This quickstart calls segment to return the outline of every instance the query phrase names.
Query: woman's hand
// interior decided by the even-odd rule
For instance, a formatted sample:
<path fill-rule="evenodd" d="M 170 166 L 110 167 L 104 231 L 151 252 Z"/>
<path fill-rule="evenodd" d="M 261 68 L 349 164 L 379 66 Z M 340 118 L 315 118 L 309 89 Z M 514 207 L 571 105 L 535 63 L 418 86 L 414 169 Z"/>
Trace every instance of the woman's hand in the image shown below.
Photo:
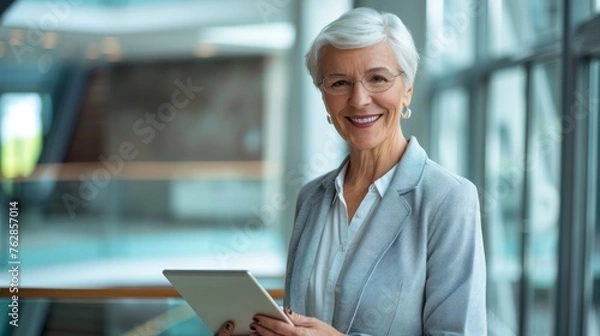
<path fill-rule="evenodd" d="M 284 310 L 286 314 L 294 324 L 293 326 L 280 320 L 263 315 L 256 315 L 254 318 L 254 323 L 250 324 L 250 328 L 254 328 L 256 335 L 263 336 L 340 336 L 344 335 L 331 326 L 315 318 L 309 317 L 292 312 L 289 307 Z"/>

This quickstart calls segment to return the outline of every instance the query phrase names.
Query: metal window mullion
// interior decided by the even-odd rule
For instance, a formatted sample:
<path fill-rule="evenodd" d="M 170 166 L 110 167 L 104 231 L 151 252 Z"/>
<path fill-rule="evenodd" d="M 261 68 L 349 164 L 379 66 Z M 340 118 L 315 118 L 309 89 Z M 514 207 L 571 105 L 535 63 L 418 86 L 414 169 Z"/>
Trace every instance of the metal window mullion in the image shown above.
<path fill-rule="evenodd" d="M 574 124 L 571 132 L 563 132 L 563 136 L 561 148 L 562 157 L 561 164 L 561 193 L 559 235 L 559 263 L 558 268 L 555 334 L 556 336 L 567 335 L 576 336 L 580 334 L 576 332 L 577 327 L 574 320 L 579 312 L 573 296 L 576 291 L 573 287 L 576 282 L 576 266 L 573 262 L 576 248 L 576 228 L 578 224 L 576 220 L 576 201 L 575 197 L 579 188 L 577 186 L 576 161 L 577 143 L 576 138 L 578 125 Z M 570 0 L 563 0 L 563 28 L 562 32 L 563 42 L 561 47 L 562 51 L 561 92 L 561 103 L 562 121 L 567 120 L 574 100 L 574 83 L 575 59 L 571 52 L 572 48 L 572 8 Z"/>
<path fill-rule="evenodd" d="M 489 85 L 489 76 L 483 76 L 472 81 L 467 87 L 469 95 L 468 108 L 469 109 L 468 122 L 470 133 L 470 138 L 476 141 L 470 141 L 468 150 L 469 156 L 469 163 L 467 169 L 470 178 L 476 185 L 480 186 L 481 191 L 486 190 L 486 160 L 482 159 L 478 160 L 477 158 L 485 158 L 486 153 L 487 135 L 487 97 Z M 482 205 L 486 205 L 485 199 L 486 193 L 480 191 L 480 195 Z M 482 216 L 482 220 L 485 220 L 485 216 Z M 482 207 L 483 211 L 487 210 Z M 484 229 L 487 226 L 483 225 Z"/>
<path fill-rule="evenodd" d="M 488 189 L 488 184 L 486 180 L 486 150 L 488 139 L 488 113 L 487 104 L 490 76 L 481 74 L 483 76 L 477 78 L 470 83 L 467 87 L 469 94 L 469 126 L 471 139 L 475 140 L 469 142 L 468 158 L 469 162 L 468 167 L 469 177 L 479 188 L 479 194 L 481 206 L 481 218 L 482 232 L 485 246 L 494 246 L 489 242 L 494 239 L 489 232 L 488 200 L 489 194 L 484 191 Z M 487 263 L 491 266 L 490 259 L 490 255 L 486 254 Z M 488 277 L 488 282 L 485 286 L 489 289 L 490 283 Z"/>
<path fill-rule="evenodd" d="M 588 61 L 570 56 L 573 65 L 572 70 L 577 76 L 572 79 L 573 89 L 568 91 L 570 105 L 563 107 L 563 123 L 572 126 L 565 130 L 563 145 L 563 187 L 567 191 L 562 193 L 561 211 L 561 226 L 560 249 L 561 259 L 559 279 L 559 298 L 558 307 L 563 310 L 562 324 L 557 331 L 561 335 L 585 335 L 587 316 L 585 305 L 586 249 L 587 251 L 586 224 L 589 186 L 587 185 L 589 173 L 588 169 L 589 135 L 589 121 L 581 117 L 582 109 L 590 103 L 580 98 L 585 96 L 581 92 L 589 92 L 589 74 Z M 577 86 L 574 79 L 578 79 Z"/>
<path fill-rule="evenodd" d="M 525 64 L 526 79 L 525 86 L 525 99 L 526 103 L 525 112 L 525 134 L 524 141 L 523 182 L 522 198 L 521 202 L 522 206 L 521 217 L 521 253 L 520 258 L 522 270 L 520 282 L 519 315 L 519 335 L 528 335 L 530 311 L 533 295 L 530 284 L 529 275 L 529 242 L 530 238 L 529 211 L 529 196 L 530 192 L 529 183 L 529 173 L 528 165 L 531 145 L 530 136 L 532 129 L 532 118 L 533 104 L 532 100 L 533 94 L 533 65 L 529 62 Z"/>
<path fill-rule="evenodd" d="M 480 13 L 475 16 L 475 33 L 473 34 L 475 41 L 474 40 L 475 60 L 475 64 L 482 63 L 487 57 L 489 45 L 488 44 L 490 40 L 488 34 L 489 25 L 488 14 L 488 1 L 480 1 L 481 8 L 479 9 Z"/>
<path fill-rule="evenodd" d="M 574 308 L 572 312 L 572 335 L 585 335 L 585 327 L 587 323 L 587 312 L 585 308 L 585 283 L 586 265 L 585 261 L 586 249 L 586 216 L 588 204 L 588 198 L 589 186 L 587 185 L 589 173 L 588 166 L 589 159 L 588 155 L 589 149 L 589 125 L 587 125 L 588 120 L 582 119 L 580 121 L 579 117 L 582 113 L 581 109 L 588 106 L 588 101 L 583 102 L 579 101 L 582 92 L 589 92 L 589 60 L 583 62 L 578 61 L 576 69 L 577 78 L 579 82 L 574 93 L 577 96 L 570 110 L 570 114 L 574 119 L 576 141 L 575 146 L 575 187 L 574 204 L 575 210 L 573 220 L 573 241 L 572 262 L 575 266 L 572 283 L 571 304 Z M 583 95 L 589 97 L 589 95 Z"/>
<path fill-rule="evenodd" d="M 599 220 L 597 212 L 597 207 L 599 187 L 598 183 L 599 179 L 600 159 L 600 138 L 598 134 L 600 130 L 600 121 L 598 101 L 600 97 L 600 85 L 598 85 L 599 78 L 600 64 L 596 61 L 586 67 L 588 90 L 586 109 L 584 117 L 587 119 L 587 144 L 588 142 L 587 179 L 586 184 L 588 187 L 586 198 L 586 213 L 584 234 L 583 238 L 585 243 L 583 263 L 584 270 L 582 300 L 582 325 L 585 331 L 588 325 L 588 318 L 592 309 L 592 305 L 594 276 L 593 257 L 595 242 L 596 224 Z"/>
<path fill-rule="evenodd" d="M 433 91 L 435 90 L 429 90 L 427 95 L 432 103 L 430 111 L 431 115 L 431 118 L 429 118 L 428 123 L 431 131 L 429 135 L 430 147 L 430 153 L 431 157 L 439 161 L 441 151 L 439 147 L 440 141 L 440 128 L 440 117 L 441 113 L 443 113 L 440 109 L 440 97 L 443 90 Z"/>

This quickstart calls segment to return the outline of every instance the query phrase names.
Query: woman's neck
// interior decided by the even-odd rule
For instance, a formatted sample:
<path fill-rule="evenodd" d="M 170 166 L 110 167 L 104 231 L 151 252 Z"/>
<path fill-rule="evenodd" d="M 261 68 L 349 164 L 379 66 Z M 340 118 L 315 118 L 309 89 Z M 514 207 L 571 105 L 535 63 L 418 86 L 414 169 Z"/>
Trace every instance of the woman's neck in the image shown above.
<path fill-rule="evenodd" d="M 396 165 L 407 148 L 408 142 L 402 134 L 398 134 L 395 138 L 383 143 L 376 148 L 368 150 L 351 150 L 349 166 L 345 178 L 345 185 L 356 186 L 361 185 L 368 186 L 387 172 L 395 165 Z"/>

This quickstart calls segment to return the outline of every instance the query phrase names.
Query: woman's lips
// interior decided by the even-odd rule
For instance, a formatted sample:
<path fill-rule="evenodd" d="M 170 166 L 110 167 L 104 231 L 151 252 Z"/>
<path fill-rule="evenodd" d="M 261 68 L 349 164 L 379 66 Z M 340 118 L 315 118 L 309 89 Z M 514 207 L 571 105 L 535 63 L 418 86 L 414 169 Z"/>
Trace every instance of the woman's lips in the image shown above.
<path fill-rule="evenodd" d="M 353 117 L 347 117 L 347 118 L 354 126 L 363 128 L 372 126 L 382 115 L 371 115 L 373 116 Z"/>

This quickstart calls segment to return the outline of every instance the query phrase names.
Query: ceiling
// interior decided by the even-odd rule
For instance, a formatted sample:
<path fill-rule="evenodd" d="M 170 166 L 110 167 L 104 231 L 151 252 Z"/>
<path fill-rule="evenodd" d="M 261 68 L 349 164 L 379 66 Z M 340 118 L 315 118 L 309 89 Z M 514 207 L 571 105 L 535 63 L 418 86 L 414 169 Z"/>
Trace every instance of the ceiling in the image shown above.
<path fill-rule="evenodd" d="M 288 50 L 294 42 L 294 28 L 291 22 L 292 2 L 268 0 L 174 0 L 167 1 L 115 0 L 23 0 L 14 2 L 0 18 L 0 64 L 36 65 L 42 70 L 50 63 L 60 60 L 80 60 L 100 62 L 114 62 L 138 60 L 192 57 L 209 57 L 232 54 L 273 53 Z"/>

